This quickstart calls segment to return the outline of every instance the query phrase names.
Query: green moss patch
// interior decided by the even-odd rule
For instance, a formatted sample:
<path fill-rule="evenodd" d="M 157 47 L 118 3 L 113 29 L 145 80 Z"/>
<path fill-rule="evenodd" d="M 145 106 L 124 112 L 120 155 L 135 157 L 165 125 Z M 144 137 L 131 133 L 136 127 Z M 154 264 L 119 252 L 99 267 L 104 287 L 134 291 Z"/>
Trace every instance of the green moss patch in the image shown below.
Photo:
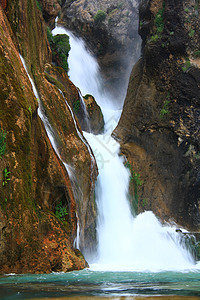
<path fill-rule="evenodd" d="M 64 34 L 58 34 L 54 36 L 52 34 L 50 29 L 48 27 L 47 30 L 47 37 L 51 47 L 52 53 L 52 61 L 63 68 L 67 73 L 69 69 L 68 62 L 68 58 L 70 49 L 69 39 L 68 35 Z"/>

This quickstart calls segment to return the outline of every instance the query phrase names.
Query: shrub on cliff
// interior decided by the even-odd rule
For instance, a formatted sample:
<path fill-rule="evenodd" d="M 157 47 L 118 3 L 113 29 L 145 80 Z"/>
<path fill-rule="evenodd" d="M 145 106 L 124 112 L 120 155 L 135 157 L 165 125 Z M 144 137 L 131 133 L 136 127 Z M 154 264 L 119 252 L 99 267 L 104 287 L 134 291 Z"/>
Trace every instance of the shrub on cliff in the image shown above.
<path fill-rule="evenodd" d="M 94 17 L 94 20 L 96 24 L 98 24 L 104 21 L 106 17 L 106 13 L 104 11 L 100 10 L 99 9 Z"/>
<path fill-rule="evenodd" d="M 3 158 L 1 157 L 5 154 L 6 148 L 6 132 L 4 132 L 1 128 L 0 131 L 0 158 Z"/>
<path fill-rule="evenodd" d="M 68 62 L 67 62 L 70 49 L 69 39 L 68 35 L 64 34 L 58 34 L 54 36 L 52 34 L 50 29 L 48 27 L 47 30 L 47 36 L 49 43 L 51 47 L 52 53 L 52 60 L 56 65 L 61 66 L 67 73 L 69 69 Z"/>

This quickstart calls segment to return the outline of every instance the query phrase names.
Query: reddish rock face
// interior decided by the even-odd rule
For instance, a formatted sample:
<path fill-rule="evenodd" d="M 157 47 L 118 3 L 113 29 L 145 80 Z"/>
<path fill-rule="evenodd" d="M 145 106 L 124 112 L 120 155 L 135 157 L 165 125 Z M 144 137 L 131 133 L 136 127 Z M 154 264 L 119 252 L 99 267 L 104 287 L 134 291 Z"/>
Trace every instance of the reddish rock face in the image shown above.
<path fill-rule="evenodd" d="M 7 0 L 0 0 L 0 5 L 1 5 L 3 9 L 5 9 L 7 5 Z"/>
<path fill-rule="evenodd" d="M 200 41 L 199 30 L 191 30 L 199 26 L 198 14 L 200 10 L 199 4 L 195 6 L 193 1 L 153 1 L 142 1 L 140 8 L 140 32 L 143 39 L 143 50 L 142 57 L 134 67 L 130 79 L 127 95 L 119 124 L 114 132 L 115 136 L 120 140 L 122 151 L 127 157 L 135 173 L 139 174 L 143 184 L 138 187 L 138 207 L 139 211 L 151 209 L 163 220 L 167 221 L 174 220 L 181 225 L 191 228 L 199 229 L 200 219 L 199 211 L 200 199 L 200 161 L 199 157 L 200 151 L 199 95 L 200 73 L 198 61 L 198 45 Z M 134 182 L 132 188 L 134 194 Z"/>
<path fill-rule="evenodd" d="M 96 134 L 100 134 L 103 132 L 104 128 L 104 122 L 103 115 L 101 109 L 96 102 L 93 96 L 91 95 L 86 95 L 83 97 L 88 115 L 89 120 L 92 130 L 93 133 Z"/>
<path fill-rule="evenodd" d="M 55 18 L 56 18 L 61 10 L 61 1 L 55 0 L 40 0 L 40 1 L 42 8 L 44 18 L 49 27 L 52 28 L 54 27 Z"/>
<path fill-rule="evenodd" d="M 84 268 L 87 264 L 81 253 L 73 248 L 73 242 L 76 234 L 77 224 L 77 215 L 82 226 L 81 239 L 83 245 L 88 244 L 91 248 L 95 241 L 95 230 L 94 183 L 97 174 L 95 164 L 92 169 L 88 149 L 78 136 L 72 117 L 63 97 L 58 90 L 56 84 L 51 82 L 44 71 L 46 63 L 51 64 L 51 51 L 47 41 L 45 25 L 40 12 L 37 8 L 35 0 L 26 1 L 9 1 L 7 7 L 6 16 L 0 6 L 0 98 L 0 130 L 6 133 L 6 152 L 1 155 L 0 163 L 0 273 L 40 273 L 56 271 L 66 271 Z M 48 138 L 43 124 L 37 113 L 38 103 L 34 95 L 28 77 L 19 57 L 18 48 L 25 59 L 30 75 L 35 81 L 45 113 L 55 131 L 55 136 L 61 160 L 55 152 Z M 59 86 L 63 91 L 68 102 L 78 94 L 76 89 L 65 74 L 62 78 L 68 89 L 60 82 Z M 62 161 L 71 165 L 77 173 L 77 184 L 82 196 L 75 193 L 70 181 L 68 173 Z M 64 210 L 64 216 L 59 209 L 60 205 Z M 59 70 L 55 69 L 53 73 L 58 75 Z"/>

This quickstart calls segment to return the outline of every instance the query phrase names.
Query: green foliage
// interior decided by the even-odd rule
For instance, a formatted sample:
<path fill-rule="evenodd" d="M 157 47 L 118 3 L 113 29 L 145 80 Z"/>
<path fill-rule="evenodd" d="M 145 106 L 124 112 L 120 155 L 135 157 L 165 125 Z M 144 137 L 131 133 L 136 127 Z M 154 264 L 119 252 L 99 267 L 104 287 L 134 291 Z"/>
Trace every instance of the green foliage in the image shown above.
<path fill-rule="evenodd" d="M 79 110 L 80 108 L 80 100 L 77 100 L 77 101 L 73 103 L 73 109 L 76 114 Z"/>
<path fill-rule="evenodd" d="M 68 72 L 69 69 L 67 59 L 68 59 L 68 55 L 70 50 L 69 37 L 65 34 L 58 34 L 54 36 L 53 35 L 53 40 L 56 47 L 56 50 L 61 60 L 62 66 L 65 71 Z"/>
<path fill-rule="evenodd" d="M 143 182 L 140 177 L 140 174 L 134 171 L 132 165 L 127 161 L 126 163 L 125 161 L 125 165 L 130 171 L 130 180 L 134 185 L 134 195 L 137 206 L 138 206 L 138 187 L 142 185 L 143 183 Z"/>
<path fill-rule="evenodd" d="M 86 94 L 86 95 L 82 97 L 87 100 L 89 97 L 95 98 L 90 94 Z"/>
<path fill-rule="evenodd" d="M 200 57 L 200 50 L 198 50 L 194 52 L 194 56 L 196 57 Z"/>
<path fill-rule="evenodd" d="M 191 66 L 191 64 L 189 58 L 186 58 L 186 59 L 184 67 L 182 67 L 183 72 L 186 72 Z"/>
<path fill-rule="evenodd" d="M 195 156 L 196 159 L 200 159 L 200 150 Z"/>
<path fill-rule="evenodd" d="M 148 200 L 147 199 L 142 199 L 142 207 L 145 208 L 146 204 L 147 206 Z"/>
<path fill-rule="evenodd" d="M 185 8 L 184 11 L 187 13 L 189 13 L 189 8 Z"/>
<path fill-rule="evenodd" d="M 170 100 L 166 99 L 164 103 L 163 107 L 160 112 L 160 118 L 162 119 L 165 115 L 169 113 L 169 107 L 168 107 L 170 103 Z"/>
<path fill-rule="evenodd" d="M 155 17 L 155 24 L 157 29 L 157 33 L 162 33 L 164 28 L 163 14 L 164 14 L 165 7 L 165 3 L 163 1 L 163 5 L 162 9 L 159 9 L 159 10 Z"/>
<path fill-rule="evenodd" d="M 8 171 L 6 167 L 3 171 L 3 181 L 2 185 L 5 186 L 8 182 L 9 180 L 10 182 L 9 174 L 12 173 Z"/>
<path fill-rule="evenodd" d="M 159 39 L 159 35 L 158 34 L 154 34 L 156 35 L 151 36 L 151 41 L 155 42 Z"/>
<path fill-rule="evenodd" d="M 164 28 L 164 23 L 163 16 L 165 9 L 165 2 L 163 2 L 163 7 L 160 9 L 159 10 L 155 17 L 155 20 L 154 20 L 156 28 L 156 34 L 152 36 L 151 35 L 151 40 L 152 42 L 156 42 L 159 38 L 161 33 L 163 32 Z"/>
<path fill-rule="evenodd" d="M 59 59 L 60 65 L 67 73 L 69 69 L 68 62 L 67 62 L 70 49 L 69 39 L 68 35 L 64 34 L 58 34 L 54 36 L 52 35 L 51 31 L 47 26 L 47 36 L 49 43 L 51 47 L 52 53 L 52 58 L 54 62 L 57 62 Z"/>
<path fill-rule="evenodd" d="M 52 33 L 50 28 L 48 26 L 46 30 L 47 30 L 47 37 L 50 44 L 51 46 L 54 42 L 54 41 Z"/>
<path fill-rule="evenodd" d="M 2 130 L 4 129 L 0 129 L 0 160 L 5 153 L 6 151 L 6 137 L 7 133 L 4 131 Z"/>
<path fill-rule="evenodd" d="M 131 181 L 133 181 L 136 185 L 137 187 L 142 185 L 143 182 L 142 181 L 140 178 L 140 174 L 133 171 L 132 170 L 131 179 L 130 177 Z"/>
<path fill-rule="evenodd" d="M 106 13 L 102 10 L 98 10 L 95 16 L 94 15 L 94 20 L 96 24 L 98 24 L 104 21 L 106 17 Z"/>
<path fill-rule="evenodd" d="M 58 202 L 55 208 L 55 213 L 56 217 L 60 219 L 62 222 L 68 214 L 67 211 L 66 207 L 63 206 L 62 201 L 61 201 L 59 202 Z"/>
<path fill-rule="evenodd" d="M 39 10 L 42 11 L 42 7 L 41 3 L 37 0 L 36 1 L 36 5 Z"/>
<path fill-rule="evenodd" d="M 190 27 L 189 36 L 189 37 L 193 37 L 195 33 L 195 30 L 191 28 Z"/>

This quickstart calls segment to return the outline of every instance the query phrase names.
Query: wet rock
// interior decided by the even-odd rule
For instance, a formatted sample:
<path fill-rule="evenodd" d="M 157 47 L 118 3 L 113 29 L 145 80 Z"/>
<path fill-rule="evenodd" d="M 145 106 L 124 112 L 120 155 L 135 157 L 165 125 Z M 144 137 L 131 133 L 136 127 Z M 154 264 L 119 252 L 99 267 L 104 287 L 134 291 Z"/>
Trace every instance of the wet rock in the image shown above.
<path fill-rule="evenodd" d="M 55 24 L 55 20 L 58 15 L 61 11 L 61 7 L 62 1 L 58 0 L 38 0 L 38 5 L 40 10 L 41 8 L 44 18 L 44 19 L 50 28 L 53 29 Z"/>
<path fill-rule="evenodd" d="M 133 168 L 141 177 L 143 183 L 138 189 L 138 203 L 139 211 L 151 209 L 163 220 L 173 219 L 180 224 L 189 228 L 199 228 L 200 220 L 199 210 L 200 200 L 200 163 L 199 154 L 200 148 L 199 97 L 200 71 L 198 62 L 194 59 L 200 39 L 199 33 L 196 29 L 199 23 L 198 13 L 200 9 L 199 4 L 195 6 L 193 1 L 153 1 L 142 1 L 140 8 L 140 31 L 143 41 L 143 50 L 141 59 L 134 67 L 130 78 L 128 90 L 121 118 L 114 134 L 121 144 L 122 151 L 127 157 Z"/>
<path fill-rule="evenodd" d="M 100 134 L 103 132 L 104 128 L 104 122 L 103 115 L 101 109 L 97 103 L 92 95 L 86 95 L 83 97 L 88 115 L 89 122 L 92 129 L 92 132 L 95 134 Z"/>
<path fill-rule="evenodd" d="M 185 244 L 186 248 L 189 249 L 193 256 L 196 261 L 199 261 L 200 259 L 200 233 L 198 232 L 181 232 L 183 231 L 179 229 L 175 230 L 180 233 L 181 237 L 182 243 Z"/>
<path fill-rule="evenodd" d="M 122 99 L 126 91 L 127 82 L 133 63 L 137 58 L 139 54 L 140 39 L 137 33 L 138 25 L 137 1 L 117 1 L 113 0 L 107 1 L 103 0 L 89 1 L 66 1 L 62 11 L 62 15 L 61 19 L 64 26 L 79 36 L 80 36 L 86 40 L 89 47 L 98 59 L 103 73 L 105 77 L 105 84 L 109 90 L 114 95 L 116 102 Z"/>
<path fill-rule="evenodd" d="M 82 226 L 81 241 L 84 246 L 87 242 L 91 248 L 95 241 L 95 234 L 96 212 L 94 202 L 94 185 L 96 173 L 95 162 L 91 163 L 91 157 L 86 146 L 77 133 L 72 116 L 63 96 L 59 92 L 58 88 L 62 89 L 67 101 L 76 96 L 76 89 L 68 79 L 67 74 L 61 76 L 55 67 L 56 78 L 62 78 L 68 88 L 67 91 L 62 83 L 51 82 L 44 71 L 46 63 L 50 65 L 51 61 L 51 52 L 46 35 L 46 29 L 40 12 L 37 8 L 35 0 L 13 1 L 8 3 L 6 16 L 0 6 L 0 98 L 0 126 L 6 134 L 6 150 L 0 159 L 0 210 L 0 273 L 46 273 L 54 271 L 66 271 L 83 268 L 87 266 L 85 259 L 74 249 L 73 245 L 77 229 L 77 217 Z M 41 120 L 38 115 L 38 101 L 35 97 L 28 77 L 20 59 L 18 49 L 24 57 L 30 74 L 36 84 L 45 113 L 55 131 L 55 139 L 59 152 L 59 156 L 54 150 Z M 69 177 L 70 172 L 65 166 L 63 162 L 70 164 L 73 170 L 77 172 L 76 191 Z M 92 239 L 90 232 L 94 233 Z"/>

